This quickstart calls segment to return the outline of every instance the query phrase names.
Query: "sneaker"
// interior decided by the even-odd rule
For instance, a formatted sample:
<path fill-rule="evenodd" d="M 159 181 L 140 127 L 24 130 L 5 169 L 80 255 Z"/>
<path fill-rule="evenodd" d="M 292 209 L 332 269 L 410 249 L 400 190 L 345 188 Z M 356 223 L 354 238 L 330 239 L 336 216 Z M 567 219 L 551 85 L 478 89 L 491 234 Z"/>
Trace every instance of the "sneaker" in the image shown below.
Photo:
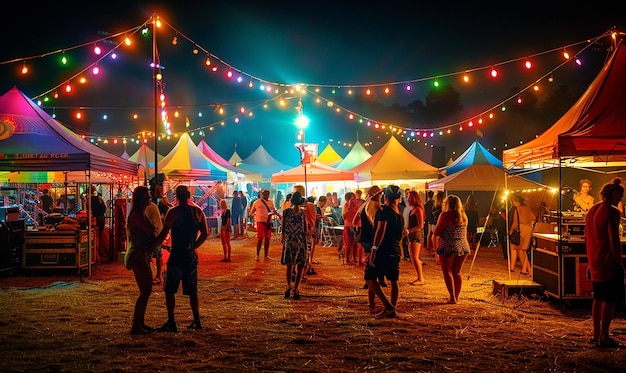
<path fill-rule="evenodd" d="M 168 321 L 169 322 L 167 322 L 157 329 L 157 331 L 162 332 L 178 332 L 178 329 L 176 324 L 177 323 Z"/>
<path fill-rule="evenodd" d="M 188 329 L 192 329 L 197 330 L 204 328 L 203 327 L 200 320 L 193 320 L 187 327 Z"/>

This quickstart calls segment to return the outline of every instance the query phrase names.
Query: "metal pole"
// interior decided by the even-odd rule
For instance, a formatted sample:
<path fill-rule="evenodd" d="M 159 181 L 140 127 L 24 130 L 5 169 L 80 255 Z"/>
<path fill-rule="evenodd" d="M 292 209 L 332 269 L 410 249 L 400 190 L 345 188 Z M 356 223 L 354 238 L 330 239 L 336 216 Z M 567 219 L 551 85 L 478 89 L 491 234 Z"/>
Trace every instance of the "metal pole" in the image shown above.
<path fill-rule="evenodd" d="M 154 105 L 154 160 L 155 164 L 154 168 L 155 178 L 155 187 L 158 180 L 158 134 L 158 82 L 157 75 L 159 70 L 157 62 L 158 58 L 157 45 L 157 30 L 156 21 L 157 17 L 155 12 L 152 17 L 153 29 L 153 44 L 152 48 L 153 56 L 152 55 L 153 64 L 152 73 L 153 71 Z M 149 168 L 148 170 L 148 176 L 149 174 Z"/>
<path fill-rule="evenodd" d="M 304 173 L 304 183 L 305 193 L 304 198 L 307 198 L 308 194 L 307 181 L 307 163 L 303 163 Z M 305 135 L 306 129 L 303 128 L 302 132 L 303 148 L 303 162 L 305 157 L 306 159 L 306 146 Z M 310 162 L 310 157 L 309 160 Z"/>

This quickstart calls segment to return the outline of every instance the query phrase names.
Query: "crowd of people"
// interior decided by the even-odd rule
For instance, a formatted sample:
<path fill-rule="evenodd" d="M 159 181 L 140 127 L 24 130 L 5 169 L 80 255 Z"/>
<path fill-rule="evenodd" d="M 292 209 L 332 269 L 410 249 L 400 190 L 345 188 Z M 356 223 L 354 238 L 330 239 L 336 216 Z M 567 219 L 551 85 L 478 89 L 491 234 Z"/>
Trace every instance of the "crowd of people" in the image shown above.
<path fill-rule="evenodd" d="M 376 319 L 395 317 L 399 294 L 400 262 L 403 258 L 411 262 L 416 274 L 410 285 L 426 284 L 420 254 L 424 252 L 435 256 L 449 295 L 447 304 L 459 303 L 463 280 L 462 269 L 467 257 L 479 245 L 478 226 L 479 222 L 478 205 L 471 193 L 463 203 L 458 196 L 441 192 L 425 191 L 425 202 L 417 191 L 392 185 L 381 188 L 376 185 L 369 188 L 364 199 L 362 191 L 348 192 L 335 204 L 333 196 L 307 197 L 304 185 L 297 185 L 281 200 L 270 200 L 270 190 L 262 189 L 246 210 L 247 198 L 236 190 L 230 208 L 225 198 L 220 201 L 220 237 L 224 256 L 221 262 L 231 262 L 231 235 L 246 235 L 247 217 L 251 217 L 256 228 L 256 259 L 260 260 L 261 248 L 264 260 L 270 260 L 270 240 L 277 224 L 281 245 L 280 264 L 285 266 L 285 298 L 301 299 L 301 281 L 308 275 L 316 274 L 312 266 L 315 246 L 319 239 L 320 220 L 331 214 L 338 214 L 344 228 L 343 245 L 347 264 L 362 265 L 369 312 Z M 128 219 L 128 246 L 124 264 L 133 271 L 139 289 L 131 329 L 132 334 L 145 334 L 154 330 L 144 324 L 144 315 L 153 285 L 163 281 L 168 319 L 158 330 L 170 332 L 179 330 L 174 318 L 175 296 L 182 283 L 183 294 L 188 296 L 194 320 L 187 328 L 202 329 L 198 303 L 197 272 L 198 258 L 195 250 L 208 238 L 208 230 L 203 210 L 191 201 L 188 187 L 180 186 L 175 189 L 175 204 L 160 200 L 158 205 L 151 201 L 149 188 L 140 186 L 135 189 Z M 590 195 L 591 181 L 581 180 L 583 194 L 575 202 L 587 215 L 587 248 L 594 299 L 593 308 L 593 341 L 599 347 L 614 347 L 618 345 L 610 336 L 609 327 L 617 305 L 624 303 L 624 268 L 622 264 L 619 227 L 623 215 L 618 208 L 623 197 L 621 179 L 617 178 L 602 188 L 602 201 L 596 204 Z M 538 219 L 523 195 L 515 193 L 510 196 L 511 205 L 508 211 L 504 206 L 493 208 L 484 227 L 494 231 L 510 272 L 519 269 L 521 275 L 531 275 L 532 268 L 528 254 L 533 228 Z M 160 245 L 169 234 L 171 238 L 170 256 L 164 272 Z M 152 274 L 151 259 L 157 259 L 156 277 Z M 384 290 L 390 286 L 389 296 Z"/>

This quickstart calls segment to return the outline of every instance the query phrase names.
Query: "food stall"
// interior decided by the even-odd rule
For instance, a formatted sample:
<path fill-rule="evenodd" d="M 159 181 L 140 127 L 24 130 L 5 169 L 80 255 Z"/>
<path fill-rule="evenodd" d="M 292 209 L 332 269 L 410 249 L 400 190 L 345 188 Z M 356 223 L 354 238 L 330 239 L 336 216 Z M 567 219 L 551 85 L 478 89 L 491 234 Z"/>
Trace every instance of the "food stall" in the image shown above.
<path fill-rule="evenodd" d="M 36 178 L 38 183 L 63 183 L 64 188 L 72 183 L 83 183 L 89 187 L 98 177 L 111 183 L 117 184 L 130 183 L 137 174 L 138 164 L 110 154 L 99 147 L 86 141 L 53 118 L 22 92 L 15 87 L 0 96 L 0 125 L 4 127 L 4 136 L 0 138 L 0 184 L 10 185 L 23 178 L 31 181 Z M 95 258 L 94 246 L 95 238 L 92 219 L 85 219 L 86 225 L 69 233 L 56 233 L 33 224 L 25 233 L 24 251 L 22 257 L 24 268 L 38 267 L 50 263 L 59 263 L 50 266 L 61 266 L 71 262 L 71 268 L 87 268 L 87 272 L 91 275 L 91 266 Z M 51 252 L 45 253 L 35 252 L 31 250 L 57 250 L 59 241 L 73 241 L 64 243 L 73 246 L 71 253 Z M 20 213 L 26 210 L 21 201 Z M 90 217 L 91 211 L 87 208 L 86 214 Z M 70 202 L 69 197 L 64 213 Z M 82 252 L 84 246 L 88 247 Z"/>

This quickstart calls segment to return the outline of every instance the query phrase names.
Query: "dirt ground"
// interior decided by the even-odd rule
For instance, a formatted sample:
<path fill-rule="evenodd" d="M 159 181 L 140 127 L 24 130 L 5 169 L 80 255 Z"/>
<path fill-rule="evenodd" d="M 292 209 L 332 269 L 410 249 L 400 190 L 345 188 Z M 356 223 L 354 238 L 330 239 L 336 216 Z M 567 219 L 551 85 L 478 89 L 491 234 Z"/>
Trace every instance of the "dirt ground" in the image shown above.
<path fill-rule="evenodd" d="M 363 288 L 363 266 L 342 264 L 336 247 L 318 247 L 316 251 L 316 275 L 309 275 L 301 287 L 301 300 L 284 299 L 285 270 L 279 261 L 280 243 L 272 243 L 270 254 L 275 260 L 255 262 L 255 238 L 233 241 L 232 263 L 222 263 L 220 239 L 212 238 L 200 249 L 200 307 L 204 330 L 187 330 L 191 315 L 187 296 L 177 295 L 176 316 L 180 331 L 176 333 L 152 333 L 143 337 L 129 334 L 134 303 L 138 292 L 132 273 L 117 262 L 95 265 L 90 276 L 81 279 L 75 275 L 43 275 L 36 272 L 0 278 L 0 372 L 139 372 L 200 371 L 345 372 L 368 371 L 453 372 L 626 372 L 626 355 L 624 348 L 602 350 L 589 343 L 591 335 L 590 304 L 562 305 L 544 296 L 493 294 L 494 280 L 499 283 L 509 279 L 500 248 L 482 248 L 466 262 L 460 304 L 446 305 L 447 295 L 439 267 L 431 256 L 423 255 L 426 285 L 409 285 L 416 275 L 409 261 L 401 261 L 400 295 L 397 318 L 377 320 L 368 314 L 366 292 Z M 155 286 L 145 318 L 148 325 L 158 327 L 166 321 L 164 295 L 160 286 Z M 626 344 L 624 309 L 620 308 L 613 325 L 615 339 Z"/>

